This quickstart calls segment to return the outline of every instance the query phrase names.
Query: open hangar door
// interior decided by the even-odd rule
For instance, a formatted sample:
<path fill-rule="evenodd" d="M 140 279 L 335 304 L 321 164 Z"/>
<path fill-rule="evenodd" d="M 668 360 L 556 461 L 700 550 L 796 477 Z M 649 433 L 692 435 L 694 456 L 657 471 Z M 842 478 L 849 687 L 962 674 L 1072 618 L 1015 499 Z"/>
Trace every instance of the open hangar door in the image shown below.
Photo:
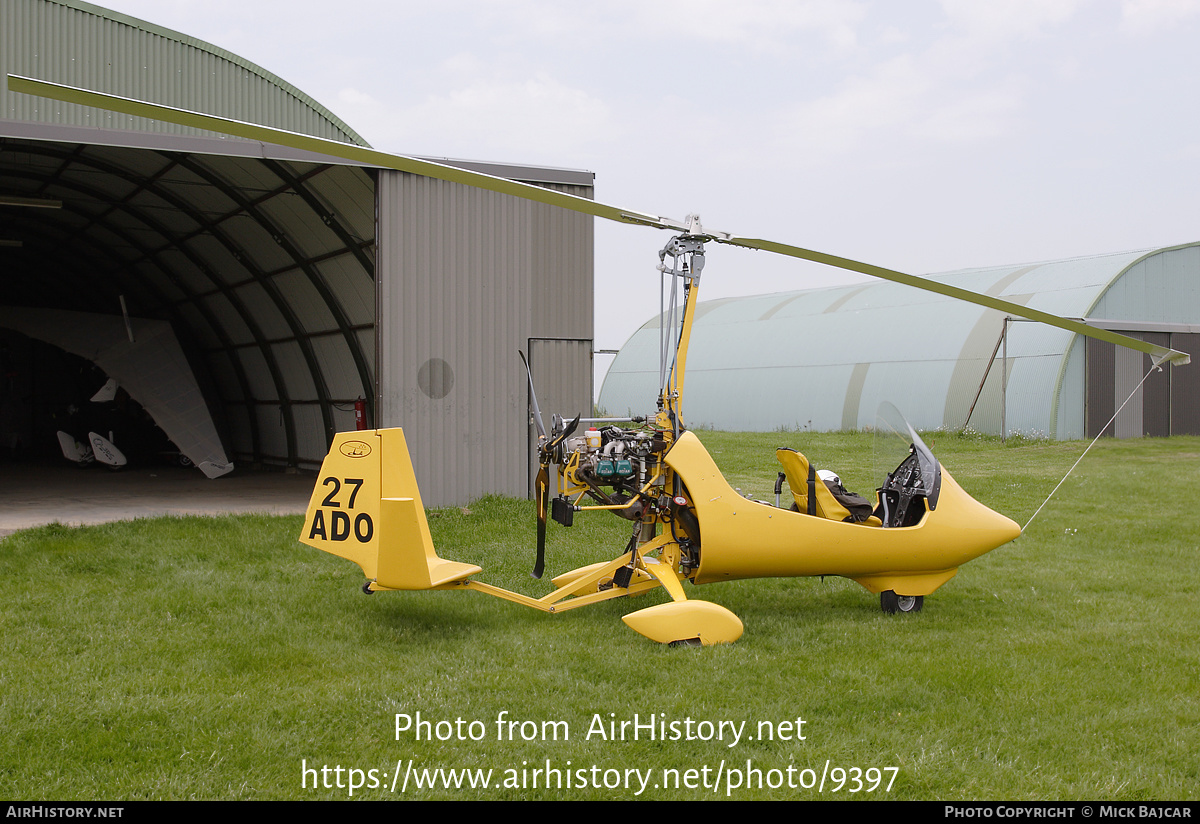
<path fill-rule="evenodd" d="M 363 401 L 368 426 L 405 426 L 421 435 L 413 441 L 414 462 L 427 505 L 462 504 L 482 494 L 527 494 L 527 380 L 516 352 L 537 339 L 592 339 L 593 218 L 542 204 L 401 173 L 365 168 L 311 153 L 232 139 L 121 132 L 0 121 L 0 216 L 5 292 L 0 304 L 14 310 L 53 309 L 169 322 L 204 392 L 231 460 L 239 466 L 270 465 L 317 469 L 335 432 L 355 429 L 355 403 Z M 446 162 L 590 197 L 592 172 L 457 161 Z M 562 402 L 575 411 L 591 409 L 590 381 L 583 382 Z M 560 392 L 549 374 L 542 385 L 550 396 Z M 566 370 L 590 377 L 589 364 Z"/>
<path fill-rule="evenodd" d="M 334 432 L 354 427 L 354 401 L 375 397 L 374 172 L 311 154 L 236 140 L 99 130 L 44 124 L 0 122 L 0 207 L 0 270 L 4 282 L 0 303 L 19 316 L 23 310 L 57 310 L 168 322 L 191 366 L 230 460 L 238 465 L 317 466 Z M 52 406 L 53 381 L 14 379 L 5 384 L 8 419 Z M 6 356 L 13 366 L 24 350 L 9 335 Z"/>

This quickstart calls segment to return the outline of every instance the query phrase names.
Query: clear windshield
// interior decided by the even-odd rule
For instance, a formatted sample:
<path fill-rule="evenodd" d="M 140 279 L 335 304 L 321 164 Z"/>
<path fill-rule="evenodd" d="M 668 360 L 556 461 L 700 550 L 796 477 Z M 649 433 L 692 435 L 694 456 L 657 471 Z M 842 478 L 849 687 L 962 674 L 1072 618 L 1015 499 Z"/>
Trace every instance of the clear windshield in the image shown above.
<path fill-rule="evenodd" d="M 873 469 L 880 485 L 881 516 L 885 526 L 910 526 L 919 523 L 926 510 L 935 510 L 940 487 L 940 465 L 927 446 L 895 406 L 884 401 L 877 412 L 873 450 Z"/>

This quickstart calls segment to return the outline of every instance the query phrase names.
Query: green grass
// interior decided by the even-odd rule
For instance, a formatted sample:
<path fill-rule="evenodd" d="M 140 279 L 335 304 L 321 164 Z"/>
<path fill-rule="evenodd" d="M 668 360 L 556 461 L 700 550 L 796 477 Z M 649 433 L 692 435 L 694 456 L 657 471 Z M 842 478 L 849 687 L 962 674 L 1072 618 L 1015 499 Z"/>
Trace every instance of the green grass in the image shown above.
<path fill-rule="evenodd" d="M 623 627 L 621 614 L 666 600 L 659 592 L 551 616 L 475 593 L 384 593 L 364 597 L 358 567 L 297 543 L 300 518 L 162 519 L 75 529 L 54 526 L 20 532 L 0 542 L 4 650 L 0 654 L 0 796 L 11 799 L 269 799 L 349 797 L 348 788 L 303 788 L 301 766 L 372 770 L 387 785 L 396 766 L 493 769 L 491 789 L 358 789 L 354 798 L 630 798 L 627 789 L 502 787 L 506 771 L 545 767 L 576 770 L 655 770 L 646 799 L 725 798 L 727 790 L 656 788 L 663 770 L 745 770 L 748 759 L 766 782 L 811 768 L 898 768 L 872 793 L 814 789 L 736 788 L 731 798 L 1054 799 L 1196 799 L 1200 794 L 1200 597 L 1196 571 L 1200 529 L 1193 502 L 1200 483 L 1200 438 L 1100 442 L 1019 540 L 966 566 L 914 616 L 884 616 L 875 597 L 844 579 L 744 581 L 688 590 L 723 605 L 743 618 L 746 634 L 734 645 L 700 649 L 660 647 Z M 1082 450 L 1083 444 L 1023 441 L 1005 447 L 993 438 L 934 433 L 926 439 L 958 481 L 976 497 L 1024 524 Z M 530 502 L 491 498 L 431 514 L 431 528 L 442 556 L 484 566 L 483 580 L 539 596 L 549 585 L 532 580 L 533 512 Z M 871 489 L 869 435 L 700 433 L 733 484 L 758 498 L 773 498 L 775 446 L 794 445 L 859 491 Z M 670 721 L 746 722 L 741 742 L 586 739 L 593 718 L 631 720 L 634 713 Z M 548 574 L 617 555 L 629 536 L 623 521 L 582 515 L 570 531 L 551 524 Z M 428 740 L 395 731 L 395 715 L 419 713 L 424 721 L 481 722 L 485 741 Z M 792 722 L 802 717 L 804 740 L 748 740 L 760 722 Z M 499 713 L 540 728 L 536 740 L 496 740 Z M 570 740 L 543 739 L 540 724 L 564 721 Z"/>

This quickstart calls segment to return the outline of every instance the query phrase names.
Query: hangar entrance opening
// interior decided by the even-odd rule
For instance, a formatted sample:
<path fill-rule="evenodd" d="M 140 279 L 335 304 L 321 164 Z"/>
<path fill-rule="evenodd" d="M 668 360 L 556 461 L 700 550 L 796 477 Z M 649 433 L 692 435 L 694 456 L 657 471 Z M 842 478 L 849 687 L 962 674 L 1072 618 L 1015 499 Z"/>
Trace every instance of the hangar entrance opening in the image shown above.
<path fill-rule="evenodd" d="M 356 428 L 355 402 L 365 405 L 367 427 L 405 426 L 422 433 L 413 443 L 413 460 L 427 505 L 462 504 L 485 493 L 528 494 L 526 383 L 516 349 L 529 348 L 552 410 L 586 412 L 591 409 L 592 217 L 521 199 L 393 171 L 362 168 L 319 155 L 243 141 L 157 134 L 101 133 L 73 127 L 0 123 L 12 136 L 0 138 L 0 234 L 7 312 L 53 310 L 168 322 L 189 360 L 233 464 L 318 469 L 334 433 Z M 591 172 L 448 161 L 582 196 L 591 196 Z"/>
<path fill-rule="evenodd" d="M 360 397 L 369 405 L 375 394 L 374 173 L 260 145 L 208 138 L 108 132 L 100 145 L 94 130 L 10 122 L 5 132 L 39 132 L 39 138 L 0 138 L 0 265 L 4 275 L 4 305 L 17 316 L 47 309 L 167 321 L 187 355 L 230 460 L 239 465 L 317 466 L 334 431 L 353 427 L 353 405 Z M 45 410 L 61 405 L 51 381 L 32 381 L 12 403 Z M 24 433 L 38 436 L 31 453 L 44 454 L 44 432 L 25 426 Z M 24 346 L 30 356 L 52 360 L 43 347 Z M 5 431 L 8 441 L 21 433 Z"/>
<path fill-rule="evenodd" d="M 527 495 L 526 383 L 516 352 L 532 338 L 592 338 L 593 220 L 590 216 L 460 183 L 349 163 L 341 159 L 17 92 L 0 82 L 0 305 L 12 311 L 49 310 L 168 323 L 188 359 L 220 430 L 223 449 L 237 468 L 264 466 L 317 469 L 335 432 L 356 428 L 356 405 L 362 402 L 367 427 L 403 426 L 419 434 L 409 445 L 427 506 L 462 505 L 483 494 Z M 185 34 L 76 0 L 11 0 L 0 5 L 5 31 L 18 32 L 0 52 L 2 72 L 177 107 L 357 146 L 367 142 L 310 96 L 250 61 Z M 424 159 L 591 198 L 595 175 L 587 171 L 440 158 Z M 590 369 L 586 387 L 563 406 L 585 410 L 591 406 Z M 544 382 L 580 385 L 572 372 Z"/>

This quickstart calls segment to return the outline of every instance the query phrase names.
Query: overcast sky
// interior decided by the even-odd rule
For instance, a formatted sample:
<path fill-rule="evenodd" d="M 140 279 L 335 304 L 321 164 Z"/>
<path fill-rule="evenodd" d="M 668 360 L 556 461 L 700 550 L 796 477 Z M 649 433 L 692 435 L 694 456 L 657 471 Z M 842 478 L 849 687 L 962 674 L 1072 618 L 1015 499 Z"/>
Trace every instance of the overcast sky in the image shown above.
<path fill-rule="evenodd" d="M 697 211 L 709 228 L 788 242 L 917 274 L 1200 241 L 1200 0 L 609 0 L 587 4 L 533 0 L 341 0 L 110 0 L 99 4 L 186 33 L 245 57 L 290 82 L 332 110 L 376 148 L 388 151 L 594 170 L 598 201 L 679 218 Z M 667 233 L 596 221 L 597 348 L 618 348 L 658 307 L 657 253 Z M 814 265 L 723 246 L 709 251 L 704 298 L 788 290 L 862 279 Z"/>

